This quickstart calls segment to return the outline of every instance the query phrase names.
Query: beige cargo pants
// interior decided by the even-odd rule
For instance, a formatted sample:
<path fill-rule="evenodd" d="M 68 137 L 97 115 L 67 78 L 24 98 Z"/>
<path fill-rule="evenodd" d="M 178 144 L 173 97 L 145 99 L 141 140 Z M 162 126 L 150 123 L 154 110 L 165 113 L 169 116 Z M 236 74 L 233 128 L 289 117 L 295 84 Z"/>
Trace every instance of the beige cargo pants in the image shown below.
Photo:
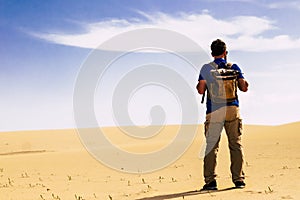
<path fill-rule="evenodd" d="M 231 165 L 230 168 L 233 182 L 238 181 L 242 181 L 244 178 L 244 173 L 242 169 L 243 165 L 243 154 L 241 142 L 242 127 L 242 123 L 239 112 L 239 108 L 235 106 L 226 106 L 206 115 L 205 128 L 206 145 L 204 161 L 204 173 L 205 183 L 209 183 L 214 180 L 215 180 L 216 176 L 215 170 L 216 166 L 217 154 L 219 148 L 219 144 L 221 133 L 224 127 L 227 135 L 230 152 Z"/>

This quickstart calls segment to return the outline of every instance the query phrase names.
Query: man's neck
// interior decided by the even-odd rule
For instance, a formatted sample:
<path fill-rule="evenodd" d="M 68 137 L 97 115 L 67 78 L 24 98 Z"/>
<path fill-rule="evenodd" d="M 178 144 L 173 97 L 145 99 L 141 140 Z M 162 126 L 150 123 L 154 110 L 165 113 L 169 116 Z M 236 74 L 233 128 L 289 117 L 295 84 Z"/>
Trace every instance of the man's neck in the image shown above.
<path fill-rule="evenodd" d="M 218 59 L 223 58 L 225 57 L 222 55 L 218 56 L 214 56 L 214 59 Z"/>

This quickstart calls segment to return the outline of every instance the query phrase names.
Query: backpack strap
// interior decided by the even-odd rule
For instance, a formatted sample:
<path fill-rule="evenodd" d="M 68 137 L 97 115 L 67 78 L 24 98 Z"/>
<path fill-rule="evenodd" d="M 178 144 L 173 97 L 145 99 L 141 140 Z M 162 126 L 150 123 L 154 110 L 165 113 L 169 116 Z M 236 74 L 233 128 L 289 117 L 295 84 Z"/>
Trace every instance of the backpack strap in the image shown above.
<path fill-rule="evenodd" d="M 215 70 L 219 69 L 218 63 L 217 65 L 214 61 L 213 61 L 209 63 Z M 231 63 L 226 63 L 225 65 L 227 69 L 230 69 L 231 68 L 233 64 Z"/>
<path fill-rule="evenodd" d="M 217 73 L 219 69 L 219 65 L 213 61 L 207 64 L 209 65 L 214 69 L 211 71 L 217 71 Z M 206 84 L 206 89 L 203 95 L 202 94 L 202 98 L 201 102 L 203 105 L 205 98 L 205 93 L 208 92 L 207 94 L 209 99 L 210 97 L 211 99 L 210 94 L 208 90 L 208 86 Z M 233 70 L 231 69 L 232 67 L 232 63 L 226 63 L 224 67 L 225 71 L 226 69 L 229 70 Z M 235 95 L 237 99 L 237 92 L 235 89 L 235 93 L 236 93 Z"/>
<path fill-rule="evenodd" d="M 206 91 L 205 91 L 202 96 L 201 103 L 202 105 L 204 103 L 205 95 Z M 206 89 L 207 91 L 207 86 Z"/>
<path fill-rule="evenodd" d="M 218 69 L 218 65 L 213 61 L 209 63 L 208 64 L 214 68 L 216 71 Z M 205 97 L 207 95 L 205 95 L 208 89 L 206 85 L 206 89 L 202 96 L 201 103 L 202 105 L 204 103 Z"/>
<path fill-rule="evenodd" d="M 213 61 L 208 64 L 211 65 L 216 71 L 218 69 L 218 65 Z"/>

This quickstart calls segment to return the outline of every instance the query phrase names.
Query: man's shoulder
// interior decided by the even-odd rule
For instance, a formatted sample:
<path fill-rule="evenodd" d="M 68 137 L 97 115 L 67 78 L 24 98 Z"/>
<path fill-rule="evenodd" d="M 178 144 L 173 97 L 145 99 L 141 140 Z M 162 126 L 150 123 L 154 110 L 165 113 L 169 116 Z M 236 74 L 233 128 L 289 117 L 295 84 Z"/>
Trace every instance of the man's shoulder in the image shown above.
<path fill-rule="evenodd" d="M 210 73 L 210 72 L 213 68 L 213 66 L 209 63 L 207 63 L 203 65 L 200 72 L 200 79 L 198 80 L 204 80 L 202 79 L 206 80 L 209 79 Z"/>
<path fill-rule="evenodd" d="M 204 70 L 208 70 L 212 69 L 213 65 L 212 67 L 212 62 L 208 62 L 210 63 L 205 63 L 202 67 L 201 69 Z"/>
<path fill-rule="evenodd" d="M 232 63 L 231 66 L 232 69 L 236 70 L 240 70 L 240 68 L 238 64 L 234 63 Z"/>

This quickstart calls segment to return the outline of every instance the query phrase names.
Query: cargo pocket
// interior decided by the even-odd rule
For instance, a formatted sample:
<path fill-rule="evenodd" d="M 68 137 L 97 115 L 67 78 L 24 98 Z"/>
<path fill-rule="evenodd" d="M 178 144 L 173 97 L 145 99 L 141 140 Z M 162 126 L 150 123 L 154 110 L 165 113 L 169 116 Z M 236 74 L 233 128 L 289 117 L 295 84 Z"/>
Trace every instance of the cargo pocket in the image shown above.
<path fill-rule="evenodd" d="M 204 124 L 204 135 L 207 136 L 208 129 L 209 125 L 209 121 L 205 121 Z"/>
<path fill-rule="evenodd" d="M 240 135 L 242 135 L 243 130 L 242 119 L 238 119 L 238 124 L 239 122 L 238 127 L 239 136 Z"/>

